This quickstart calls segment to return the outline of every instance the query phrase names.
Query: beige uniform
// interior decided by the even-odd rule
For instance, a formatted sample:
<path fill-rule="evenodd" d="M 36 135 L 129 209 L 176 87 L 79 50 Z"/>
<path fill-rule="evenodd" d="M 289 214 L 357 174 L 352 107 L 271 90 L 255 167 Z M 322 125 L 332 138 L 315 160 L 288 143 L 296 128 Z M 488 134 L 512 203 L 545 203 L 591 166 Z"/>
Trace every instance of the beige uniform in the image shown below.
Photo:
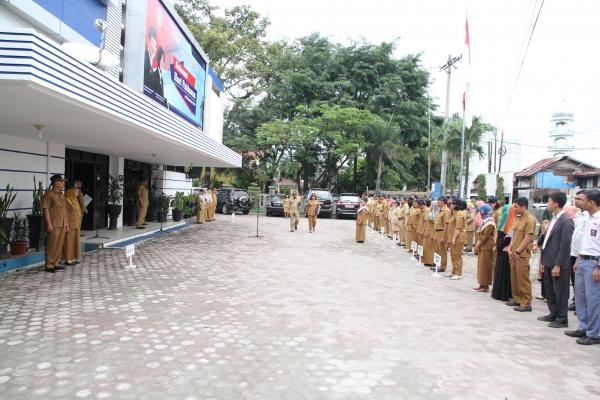
<path fill-rule="evenodd" d="M 512 297 L 514 301 L 518 303 L 523 307 L 531 306 L 532 291 L 531 282 L 529 277 L 530 269 L 529 260 L 530 260 L 533 243 L 529 242 L 519 256 L 513 253 L 514 257 L 510 257 L 511 283 Z M 511 243 L 511 250 L 515 252 L 527 235 L 533 235 L 535 230 L 535 219 L 526 211 L 519 217 L 517 217 L 513 226 L 513 237 Z"/>
<path fill-rule="evenodd" d="M 355 234 L 355 238 L 357 242 L 362 243 L 365 241 L 366 226 L 368 221 L 368 207 L 362 205 L 357 212 L 356 225 Z"/>
<path fill-rule="evenodd" d="M 435 247 L 433 242 L 434 226 L 434 221 L 431 219 L 429 210 L 424 213 L 425 223 L 425 227 L 423 233 L 423 254 L 422 263 L 428 266 L 433 265 L 433 255 Z"/>
<path fill-rule="evenodd" d="M 80 228 L 82 213 L 78 199 L 73 193 L 76 189 L 68 189 L 65 195 L 65 201 L 67 213 L 67 218 L 69 226 L 69 230 L 65 235 L 64 247 L 63 251 L 65 260 L 68 262 L 74 261 L 80 257 Z"/>
<path fill-rule="evenodd" d="M 440 209 L 435 219 L 434 224 L 434 240 L 436 245 L 435 248 L 435 252 L 441 256 L 441 265 L 439 266 L 441 271 L 445 270 L 447 263 L 447 246 L 445 233 L 446 225 L 450 218 L 450 213 L 447 207 L 443 207 L 445 208 Z"/>
<path fill-rule="evenodd" d="M 453 273 L 454 274 L 462 277 L 463 261 L 463 251 L 465 242 L 467 237 L 466 233 L 467 217 L 467 213 L 465 210 L 461 210 L 454 213 L 449 222 L 449 231 L 452 232 L 452 237 L 450 245 L 450 250 Z M 454 244 L 451 243 L 453 239 Z"/>
<path fill-rule="evenodd" d="M 197 199 L 196 203 L 197 207 L 196 212 L 197 210 L 196 219 L 196 223 L 201 224 L 205 223 L 206 222 L 207 214 L 207 209 L 208 205 L 205 198 L 205 194 L 200 193 L 197 197 Z"/>
<path fill-rule="evenodd" d="M 309 232 L 314 232 L 316 227 L 319 204 L 318 200 L 314 199 L 312 199 L 307 201 L 306 208 L 306 214 L 308 221 L 309 228 Z"/>
<path fill-rule="evenodd" d="M 54 269 L 55 265 L 60 261 L 63 251 L 66 227 L 68 227 L 66 204 L 65 198 L 62 192 L 57 193 L 51 189 L 44 194 L 42 201 L 42 208 L 47 211 L 53 230 L 47 234 L 45 253 L 45 264 L 47 269 Z"/>
<path fill-rule="evenodd" d="M 297 198 L 291 197 L 290 200 L 289 204 L 290 222 L 290 231 L 294 231 L 298 229 L 297 228 L 299 221 L 299 214 L 300 198 L 296 197 Z"/>
<path fill-rule="evenodd" d="M 493 255 L 496 251 L 495 245 L 496 227 L 494 224 L 486 224 L 479 232 L 477 247 L 478 248 L 477 276 L 479 287 L 488 288 L 491 283 L 492 276 L 492 272 L 494 268 L 493 260 Z"/>
<path fill-rule="evenodd" d="M 138 187 L 137 200 L 138 212 L 138 216 L 137 220 L 136 227 L 142 227 L 145 221 L 148 208 L 148 190 L 142 183 Z"/>

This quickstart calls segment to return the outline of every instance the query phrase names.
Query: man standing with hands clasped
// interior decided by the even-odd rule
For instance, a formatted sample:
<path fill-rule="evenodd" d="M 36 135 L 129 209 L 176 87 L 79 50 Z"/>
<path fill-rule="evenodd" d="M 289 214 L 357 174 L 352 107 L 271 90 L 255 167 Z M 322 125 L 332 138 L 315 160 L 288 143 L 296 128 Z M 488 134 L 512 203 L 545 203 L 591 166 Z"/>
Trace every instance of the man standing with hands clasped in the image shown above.
<path fill-rule="evenodd" d="M 570 271 L 570 259 L 571 241 L 575 223 L 565 214 L 563 208 L 567 200 L 566 194 L 560 192 L 550 193 L 546 208 L 554 215 L 549 223 L 542 246 L 540 266 L 540 271 L 543 275 L 543 279 L 546 301 L 550 314 L 537 318 L 541 321 L 549 322 L 548 326 L 554 328 L 564 328 L 568 326 L 568 306 Z"/>
<path fill-rule="evenodd" d="M 532 295 L 532 291 L 531 282 L 529 277 L 530 267 L 529 262 L 533 245 L 533 238 L 535 227 L 535 220 L 528 211 L 528 199 L 523 197 L 518 197 L 513 204 L 516 212 L 517 218 L 513 226 L 513 236 L 509 250 L 511 281 L 512 299 L 505 304 L 509 306 L 514 306 L 514 310 L 520 312 L 528 312 L 532 311 L 531 303 Z"/>
<path fill-rule="evenodd" d="M 581 245 L 577 259 L 574 266 L 575 272 L 575 299 L 577 306 L 577 317 L 579 324 L 579 329 L 574 331 L 565 331 L 566 336 L 577 337 L 577 343 L 583 345 L 600 344 L 599 334 L 600 330 L 600 191 L 594 189 L 584 191 L 581 195 L 581 209 L 589 212 L 589 218 L 584 225 Z"/>
<path fill-rule="evenodd" d="M 66 200 L 63 193 L 65 182 L 63 176 L 59 174 L 55 174 L 50 178 L 51 182 L 51 189 L 46 192 L 43 197 L 42 202 L 43 213 L 46 225 L 47 234 L 47 238 L 45 250 L 45 272 L 54 273 L 55 271 L 64 269 L 64 266 L 56 266 L 62 255 L 65 239 L 65 235 L 69 230 L 69 226 L 67 218 L 67 211 Z"/>

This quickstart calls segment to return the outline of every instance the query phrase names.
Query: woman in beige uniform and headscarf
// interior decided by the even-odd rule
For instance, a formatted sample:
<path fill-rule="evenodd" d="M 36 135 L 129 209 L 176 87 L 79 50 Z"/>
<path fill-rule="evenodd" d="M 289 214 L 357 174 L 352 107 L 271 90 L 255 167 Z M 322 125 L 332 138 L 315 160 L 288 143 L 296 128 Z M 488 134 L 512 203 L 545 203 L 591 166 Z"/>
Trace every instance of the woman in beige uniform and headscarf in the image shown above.
<path fill-rule="evenodd" d="M 317 195 L 313 193 L 308 201 L 306 205 L 306 209 L 305 214 L 308 219 L 309 231 L 311 233 L 315 231 L 317 219 L 317 216 L 319 212 L 319 203 L 317 199 Z"/>
<path fill-rule="evenodd" d="M 365 239 L 366 228 L 368 220 L 369 212 L 365 202 L 361 200 L 361 204 L 357 212 L 356 223 L 356 228 L 355 232 L 356 242 L 360 243 L 364 243 Z"/>
<path fill-rule="evenodd" d="M 66 206 L 67 212 L 67 218 L 69 226 L 69 231 L 66 233 L 64 245 L 64 254 L 65 264 L 69 266 L 74 265 L 80 257 L 80 229 L 82 213 L 78 197 L 79 197 L 79 187 L 73 187 L 65 191 Z"/>

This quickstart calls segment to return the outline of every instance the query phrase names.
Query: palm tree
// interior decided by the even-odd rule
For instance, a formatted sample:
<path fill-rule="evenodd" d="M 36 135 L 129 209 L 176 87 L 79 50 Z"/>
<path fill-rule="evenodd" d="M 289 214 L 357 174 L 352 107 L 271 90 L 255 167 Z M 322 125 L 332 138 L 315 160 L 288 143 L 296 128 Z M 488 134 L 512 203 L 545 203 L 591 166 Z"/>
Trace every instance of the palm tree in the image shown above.
<path fill-rule="evenodd" d="M 481 160 L 484 156 L 484 150 L 480 143 L 484 134 L 494 129 L 492 125 L 485 122 L 478 116 L 474 116 L 470 127 L 465 128 L 464 149 L 465 174 L 464 175 L 465 183 L 469 181 L 469 173 L 470 159 L 474 152 Z M 456 116 L 445 122 L 443 127 L 446 131 L 446 144 L 451 157 L 460 159 L 461 147 L 462 123 L 462 119 Z M 464 191 L 461 195 L 465 198 L 467 197 L 467 184 L 464 184 Z"/>

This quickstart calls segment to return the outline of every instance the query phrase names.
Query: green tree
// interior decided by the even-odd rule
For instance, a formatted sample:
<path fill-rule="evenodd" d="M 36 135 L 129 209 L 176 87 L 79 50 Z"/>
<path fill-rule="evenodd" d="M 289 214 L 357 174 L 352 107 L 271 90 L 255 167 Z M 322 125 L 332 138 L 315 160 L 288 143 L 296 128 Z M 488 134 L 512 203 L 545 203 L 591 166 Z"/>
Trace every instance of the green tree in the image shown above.
<path fill-rule="evenodd" d="M 484 174 L 479 174 L 476 179 L 477 189 L 477 198 L 483 200 L 487 199 L 486 182 L 486 178 Z"/>

